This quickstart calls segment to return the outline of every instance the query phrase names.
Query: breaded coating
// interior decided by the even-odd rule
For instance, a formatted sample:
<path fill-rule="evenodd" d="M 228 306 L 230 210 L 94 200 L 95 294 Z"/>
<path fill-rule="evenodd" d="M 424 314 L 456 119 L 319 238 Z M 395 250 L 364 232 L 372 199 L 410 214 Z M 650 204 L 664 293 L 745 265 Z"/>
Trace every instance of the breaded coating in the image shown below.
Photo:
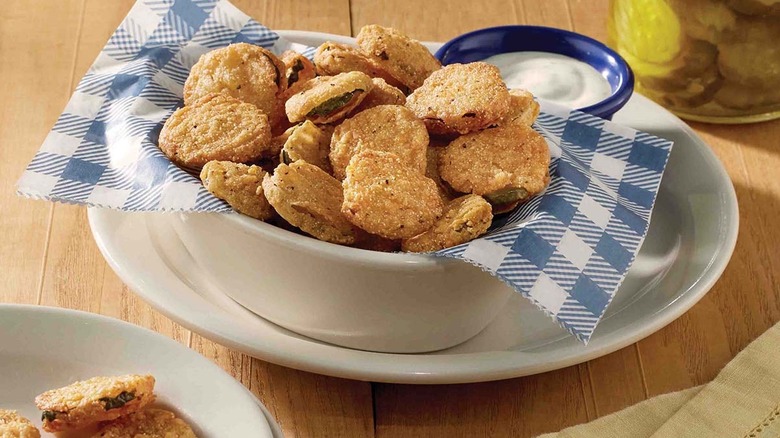
<path fill-rule="evenodd" d="M 511 123 L 506 125 L 459 137 L 450 143 L 440 155 L 439 171 L 443 179 L 449 183 L 453 189 L 463 193 L 472 193 L 485 196 L 493 205 L 502 205 L 526 199 L 544 190 L 550 180 L 548 167 L 550 162 L 549 148 L 542 136 L 532 129 L 522 124 Z"/>
<path fill-rule="evenodd" d="M 274 211 L 265 197 L 262 187 L 262 180 L 266 172 L 257 165 L 247 165 L 225 161 L 210 161 L 202 169 L 200 177 L 207 190 L 217 197 L 227 202 L 238 212 L 251 217 L 262 220 L 267 220 L 273 215 Z"/>
<path fill-rule="evenodd" d="M 263 188 L 267 198 L 278 214 L 290 223 L 305 232 L 321 240 L 342 244 L 351 244 L 355 242 L 356 230 L 340 211 L 343 199 L 341 183 L 316 166 L 303 161 L 297 161 L 289 165 L 280 164 L 272 175 L 266 175 L 263 180 Z"/>
<path fill-rule="evenodd" d="M 271 52 L 259 46 L 245 43 L 237 43 L 205 53 L 192 68 L 184 86 L 184 105 L 191 105 L 197 100 L 211 93 L 224 93 L 258 107 L 269 118 L 269 122 L 274 126 L 283 114 L 279 114 L 276 100 L 277 94 L 286 90 L 286 82 L 284 76 L 286 65 Z"/>
<path fill-rule="evenodd" d="M 269 155 L 272 150 L 271 141 L 271 132 L 267 116 L 256 107 L 225 94 L 214 93 L 205 96 L 189 105 L 176 110 L 165 123 L 159 135 L 159 147 L 170 160 L 179 165 L 200 167 L 213 160 L 220 160 L 238 162 L 250 162 Z"/>
<path fill-rule="evenodd" d="M 362 52 L 374 61 L 394 78 L 410 90 L 414 90 L 421 86 L 427 77 L 433 72 L 441 68 L 440 62 L 431 54 L 429 50 L 418 41 L 410 38 L 395 29 L 383 27 L 375 24 L 363 26 L 357 36 L 357 42 Z"/>
<path fill-rule="evenodd" d="M 406 107 L 412 110 L 417 117 L 424 120 L 430 133 L 440 135 L 464 134 L 486 128 L 496 124 L 510 113 L 510 96 L 497 67 L 483 62 L 475 62 L 467 64 L 450 64 L 435 72 L 416 90 L 407 98 Z"/>
<path fill-rule="evenodd" d="M 423 175 L 418 169 L 410 167 L 406 162 L 393 153 L 371 150 L 364 150 L 353 156 L 346 170 L 346 177 L 343 182 L 344 196 L 342 211 L 353 224 L 370 233 L 389 239 L 410 238 L 430 228 L 441 215 L 444 204 L 438 194 L 435 182 Z"/>
<path fill-rule="evenodd" d="M 394 153 L 406 165 L 422 174 L 426 171 L 426 150 L 429 139 L 425 126 L 414 114 L 403 106 L 393 105 L 382 105 L 363 111 L 346 120 L 335 129 L 330 145 L 330 159 L 335 177 L 342 180 L 345 176 L 345 169 L 354 155 L 363 150 L 375 150 Z"/>
<path fill-rule="evenodd" d="M 399 89 L 389 84 L 384 80 L 380 78 L 372 78 L 373 87 L 358 107 L 352 113 L 358 113 L 367 109 L 382 105 L 405 105 L 406 99 L 405 94 Z"/>
<path fill-rule="evenodd" d="M 409 252 L 431 252 L 447 248 L 467 242 L 474 239 L 487 232 L 492 222 L 492 207 L 485 199 L 478 195 L 468 194 L 450 201 L 445 207 L 442 217 L 434 223 L 433 227 L 419 235 L 402 241 L 402 250 Z"/>
<path fill-rule="evenodd" d="M 188 424 L 171 412 L 163 409 L 147 409 L 112 421 L 101 426 L 100 431 L 91 438 L 198 438 Z"/>
<path fill-rule="evenodd" d="M 394 79 L 390 74 L 385 71 L 374 61 L 355 48 L 350 46 L 329 41 L 327 41 L 319 46 L 314 56 L 314 62 L 316 66 L 316 70 L 319 75 L 328 75 L 332 76 L 342 73 L 354 71 L 359 71 L 364 73 L 373 78 L 381 78 L 396 87 L 403 87 L 403 84 Z"/>
<path fill-rule="evenodd" d="M 18 414 L 18 411 L 0 409 L 0 438 L 40 438 L 40 432 L 28 419 Z"/>
<path fill-rule="evenodd" d="M 342 73 L 332 77 L 318 77 L 309 81 L 303 85 L 302 90 L 288 99 L 285 105 L 286 113 L 290 122 L 296 123 L 307 119 L 317 124 L 323 124 L 335 122 L 343 118 L 353 109 L 359 105 L 373 86 L 371 78 L 363 72 L 354 72 Z"/>
<path fill-rule="evenodd" d="M 529 91 L 521 89 L 509 89 L 510 97 L 510 111 L 504 120 L 507 122 L 516 122 L 521 123 L 527 126 L 531 126 L 535 121 L 539 115 L 540 109 L 539 103 L 535 101 L 533 96 Z"/>
<path fill-rule="evenodd" d="M 311 61 L 300 53 L 290 50 L 288 50 L 282 53 L 280 57 L 285 66 L 285 75 L 286 93 L 293 94 L 300 90 L 302 85 L 307 81 L 314 78 L 316 74 L 315 66 Z"/>
<path fill-rule="evenodd" d="M 326 172 L 331 174 L 331 165 L 328 156 L 330 149 L 331 136 L 326 131 L 319 128 L 308 119 L 302 123 L 290 129 L 290 134 L 285 141 L 280 156 L 280 161 L 286 165 L 299 160 L 303 160 L 320 168 Z"/>
<path fill-rule="evenodd" d="M 94 377 L 87 380 L 77 382 L 65 387 L 44 392 L 35 398 L 36 405 L 42 412 L 43 429 L 49 432 L 56 432 L 81 428 L 94 423 L 113 420 L 117 418 L 140 410 L 155 400 L 155 396 L 153 392 L 155 380 L 151 375 L 125 375 L 112 377 Z"/>
<path fill-rule="evenodd" d="M 438 167 L 439 165 L 439 157 L 444 148 L 444 146 L 437 145 L 432 142 L 427 149 L 426 154 L 426 168 L 425 175 L 436 183 L 439 195 L 445 204 L 457 196 L 454 190 L 441 178 Z"/>

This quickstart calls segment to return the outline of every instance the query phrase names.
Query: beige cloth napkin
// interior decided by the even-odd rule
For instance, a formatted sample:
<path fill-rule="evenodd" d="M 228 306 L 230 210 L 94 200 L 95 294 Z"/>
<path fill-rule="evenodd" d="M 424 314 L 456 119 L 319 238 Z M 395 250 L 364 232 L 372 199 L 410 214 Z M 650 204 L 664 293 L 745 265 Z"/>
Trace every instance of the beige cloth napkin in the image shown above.
<path fill-rule="evenodd" d="M 543 435 L 537 438 L 680 438 L 693 437 L 780 438 L 780 324 L 777 324 L 753 342 L 730 362 L 713 381 L 706 385 L 655 397 L 623 410 L 582 425 L 571 427 L 556 433 Z"/>

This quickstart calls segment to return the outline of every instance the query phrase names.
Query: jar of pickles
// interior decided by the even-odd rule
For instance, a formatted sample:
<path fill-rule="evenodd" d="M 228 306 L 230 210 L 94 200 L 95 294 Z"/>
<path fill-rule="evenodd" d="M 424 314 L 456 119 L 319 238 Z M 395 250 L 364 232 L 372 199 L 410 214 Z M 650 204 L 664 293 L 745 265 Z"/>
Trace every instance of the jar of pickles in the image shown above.
<path fill-rule="evenodd" d="M 702 121 L 726 123 L 744 123 L 780 118 L 780 0 L 611 0 L 608 27 L 610 43 L 631 65 L 637 80 L 637 91 L 655 100 L 683 118 Z"/>

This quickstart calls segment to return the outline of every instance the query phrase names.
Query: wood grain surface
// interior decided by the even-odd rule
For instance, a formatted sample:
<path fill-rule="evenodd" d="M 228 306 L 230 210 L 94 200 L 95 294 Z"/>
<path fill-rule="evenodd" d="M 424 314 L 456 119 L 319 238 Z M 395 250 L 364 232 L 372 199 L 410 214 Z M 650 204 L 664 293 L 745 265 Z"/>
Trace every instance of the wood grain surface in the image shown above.
<path fill-rule="evenodd" d="M 533 436 L 597 418 L 654 395 L 707 382 L 743 347 L 780 319 L 780 229 L 775 224 L 780 212 L 780 180 L 774 176 L 780 165 L 780 121 L 740 126 L 692 124 L 723 162 L 735 186 L 740 205 L 740 235 L 735 254 L 723 276 L 705 298 L 682 317 L 654 335 L 610 355 L 575 366 L 535 376 L 482 384 L 427 386 L 376 384 L 326 377 L 269 364 L 214 343 L 175 324 L 133 295 L 104 262 L 89 232 L 85 208 L 17 198 L 14 185 L 63 108 L 78 81 L 132 5 L 132 0 L 6 0 L 0 7 L 0 183 L 0 233 L 0 302 L 39 304 L 80 309 L 116 317 L 159 332 L 195 349 L 238 379 L 265 403 L 288 437 L 414 437 Z M 501 24 L 538 24 L 570 29 L 605 40 L 606 0 L 497 0 L 420 1 L 408 0 L 292 0 L 233 0 L 237 6 L 270 28 L 308 30 L 353 35 L 366 23 L 391 25 L 421 40 L 444 41 L 469 30 Z"/>

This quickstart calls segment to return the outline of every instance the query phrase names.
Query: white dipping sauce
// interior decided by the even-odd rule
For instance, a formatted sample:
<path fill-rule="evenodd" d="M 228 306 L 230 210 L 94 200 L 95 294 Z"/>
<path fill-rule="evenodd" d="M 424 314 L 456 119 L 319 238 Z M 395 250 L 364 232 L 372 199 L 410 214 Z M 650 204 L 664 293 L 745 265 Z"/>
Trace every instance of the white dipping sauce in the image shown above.
<path fill-rule="evenodd" d="M 593 67 L 586 63 L 564 55 L 545 52 L 512 52 L 496 55 L 483 60 L 498 67 L 504 80 L 509 88 L 520 88 L 528 90 L 535 96 L 573 108 L 582 108 L 599 102 L 613 94 L 607 80 Z"/>

